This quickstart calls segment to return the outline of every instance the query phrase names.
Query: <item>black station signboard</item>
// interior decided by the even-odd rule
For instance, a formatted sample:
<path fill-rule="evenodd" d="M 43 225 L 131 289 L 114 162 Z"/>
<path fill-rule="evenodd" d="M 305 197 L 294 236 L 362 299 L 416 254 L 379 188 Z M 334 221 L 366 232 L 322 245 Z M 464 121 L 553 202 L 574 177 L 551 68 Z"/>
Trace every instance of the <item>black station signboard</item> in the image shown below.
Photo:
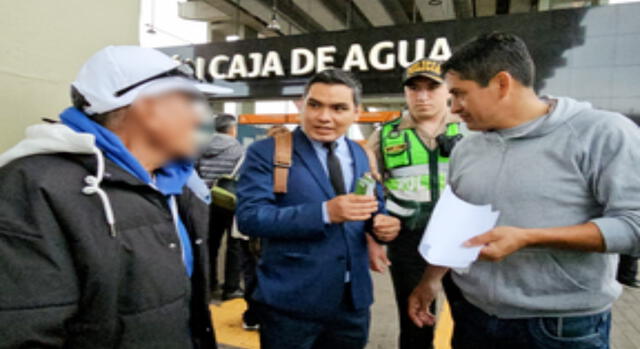
<path fill-rule="evenodd" d="M 164 48 L 165 52 L 179 59 L 192 63 L 199 78 L 232 89 L 233 93 L 213 97 L 226 100 L 239 99 L 280 99 L 300 96 L 305 80 L 313 73 L 333 66 L 352 71 L 361 79 L 366 96 L 396 95 L 402 92 L 400 81 L 403 68 L 418 58 L 426 57 L 445 61 L 457 46 L 479 34 L 494 31 L 504 31 L 517 34 L 527 42 L 537 66 L 536 88 L 541 92 L 566 95 L 589 100 L 604 107 L 635 115 L 640 114 L 640 20 L 640 4 L 620 5 L 498 16 L 356 30 L 317 33 L 282 37 Z"/>

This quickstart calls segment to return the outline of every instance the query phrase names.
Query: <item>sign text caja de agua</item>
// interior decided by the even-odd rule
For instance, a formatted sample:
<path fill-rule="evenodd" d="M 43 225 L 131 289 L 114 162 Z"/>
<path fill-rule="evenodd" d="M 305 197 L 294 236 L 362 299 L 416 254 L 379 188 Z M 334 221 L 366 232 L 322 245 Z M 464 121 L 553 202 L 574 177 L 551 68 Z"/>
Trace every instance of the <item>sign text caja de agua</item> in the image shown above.
<path fill-rule="evenodd" d="M 437 38 L 428 50 L 426 39 L 418 39 L 413 43 L 412 54 L 410 55 L 410 42 L 404 39 L 397 42 L 389 41 L 381 41 L 375 44 L 366 51 L 360 43 L 351 43 L 345 55 L 337 55 L 339 49 L 334 45 L 320 46 L 314 50 L 306 48 L 292 48 L 288 54 L 289 66 L 285 66 L 280 53 L 273 50 L 265 52 L 251 52 L 247 54 L 238 53 L 233 55 L 220 54 L 213 57 L 208 61 L 202 57 L 196 57 L 194 64 L 197 77 L 203 80 L 207 79 L 207 74 L 214 79 L 247 79 L 292 76 L 303 76 L 329 68 L 336 67 L 349 71 L 355 70 L 365 72 L 373 70 L 378 71 L 389 71 L 394 69 L 398 66 L 405 68 L 412 62 L 418 59 L 426 57 L 437 60 L 446 60 L 452 53 L 446 38 Z M 345 56 L 341 62 L 337 59 L 341 56 Z"/>
<path fill-rule="evenodd" d="M 608 72 L 614 71 L 617 64 L 627 66 L 634 56 L 631 48 L 635 45 L 622 46 L 613 51 L 603 44 L 602 30 L 607 29 L 611 37 L 606 42 L 615 43 L 632 28 L 639 4 L 498 16 L 330 32 L 322 32 L 270 38 L 222 42 L 166 48 L 161 49 L 172 56 L 191 62 L 201 79 L 231 88 L 234 93 L 213 97 L 221 99 L 244 99 L 296 98 L 302 94 L 303 87 L 310 74 L 331 67 L 353 71 L 361 81 L 365 96 L 401 95 L 402 91 L 401 78 L 404 67 L 418 58 L 425 57 L 442 60 L 447 59 L 457 46 L 482 33 L 497 31 L 511 32 L 523 38 L 530 50 L 536 64 L 536 88 L 544 92 L 545 87 L 556 93 L 555 87 L 562 85 L 561 92 L 586 97 L 597 96 L 602 101 L 604 94 L 622 95 L 614 89 L 585 90 L 590 86 L 599 86 L 588 79 L 595 74 L 593 69 L 582 70 L 581 62 L 588 58 L 590 66 L 607 67 Z M 624 87 L 638 80 L 631 71 L 612 75 L 625 81 Z M 607 24 L 606 18 L 617 18 L 617 27 Z M 616 52 L 617 60 L 611 59 L 609 52 Z M 590 54 L 571 54 L 578 49 Z M 628 112 L 631 107 L 626 104 L 621 106 Z M 588 33 L 596 33 L 592 40 Z"/>

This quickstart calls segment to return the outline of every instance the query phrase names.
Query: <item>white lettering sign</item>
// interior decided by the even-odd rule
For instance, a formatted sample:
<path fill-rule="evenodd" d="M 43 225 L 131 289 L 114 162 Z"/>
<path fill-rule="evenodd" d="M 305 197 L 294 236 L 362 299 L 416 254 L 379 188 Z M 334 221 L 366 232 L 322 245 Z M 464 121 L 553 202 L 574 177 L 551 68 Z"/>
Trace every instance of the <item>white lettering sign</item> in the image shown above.
<path fill-rule="evenodd" d="M 231 56 L 223 54 L 216 55 L 210 59 L 208 66 L 205 59 L 197 56 L 194 61 L 189 60 L 195 69 L 196 77 L 203 81 L 207 72 L 213 79 L 247 79 L 292 76 L 303 76 L 338 66 L 344 70 L 365 72 L 378 71 L 389 71 L 399 68 L 404 69 L 417 60 L 427 57 L 434 60 L 445 61 L 451 56 L 451 50 L 448 40 L 444 37 L 435 38 L 429 49 L 427 39 L 419 38 L 412 42 L 405 40 L 394 41 L 386 40 L 375 43 L 366 50 L 361 43 L 354 43 L 350 45 L 346 52 L 339 52 L 337 47 L 332 45 L 322 46 L 315 48 L 315 53 L 312 49 L 299 47 L 290 50 L 288 60 L 289 67 L 283 66 L 283 57 L 276 51 L 269 51 L 264 54 L 260 52 L 252 52 L 247 54 L 237 53 Z M 344 57 L 343 61 L 338 61 L 340 57 Z"/>
<path fill-rule="evenodd" d="M 360 44 L 352 44 L 348 52 L 344 63 L 342 69 L 347 71 L 351 71 L 353 67 L 357 67 L 361 71 L 368 71 L 367 61 L 362 47 Z"/>
<path fill-rule="evenodd" d="M 374 68 L 380 71 L 386 71 L 394 69 L 395 65 L 395 55 L 390 52 L 386 53 L 383 59 L 383 51 L 388 51 L 394 49 L 394 43 L 390 41 L 384 41 L 376 44 L 372 47 L 369 53 L 369 60 L 373 68 Z"/>
<path fill-rule="evenodd" d="M 291 75 L 297 76 L 301 75 L 305 75 L 311 73 L 314 69 L 314 61 L 315 59 L 314 54 L 312 51 L 305 48 L 296 48 L 291 51 Z"/>
<path fill-rule="evenodd" d="M 333 68 L 332 63 L 333 65 L 335 59 L 333 55 L 336 51 L 336 46 L 323 46 L 317 48 L 316 56 L 316 73 L 330 68 Z"/>
<path fill-rule="evenodd" d="M 212 58 L 210 63 L 209 66 L 209 73 L 213 78 L 218 79 L 225 79 L 227 75 L 221 72 L 220 71 L 220 64 L 223 62 L 227 62 L 229 61 L 229 57 L 225 55 L 219 55 Z"/>
<path fill-rule="evenodd" d="M 269 77 L 272 73 L 276 76 L 284 76 L 284 72 L 281 61 L 280 57 L 277 52 L 273 51 L 269 51 L 266 57 L 264 62 L 264 66 L 260 75 L 262 77 Z"/>

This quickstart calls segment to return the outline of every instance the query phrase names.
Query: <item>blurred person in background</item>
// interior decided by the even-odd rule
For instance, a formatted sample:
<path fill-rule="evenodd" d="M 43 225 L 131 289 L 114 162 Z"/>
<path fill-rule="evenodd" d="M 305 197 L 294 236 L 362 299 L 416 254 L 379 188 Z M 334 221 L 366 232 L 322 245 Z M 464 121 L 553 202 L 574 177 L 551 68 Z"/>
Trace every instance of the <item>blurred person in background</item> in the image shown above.
<path fill-rule="evenodd" d="M 218 255 L 224 235 L 227 234 L 227 240 L 224 270 L 224 283 L 222 287 L 222 300 L 226 300 L 244 297 L 240 284 L 242 273 L 243 253 L 240 239 L 231 236 L 234 212 L 224 208 L 211 204 L 210 211 L 209 245 L 211 257 L 211 294 L 216 293 L 220 287 L 218 276 Z M 230 114 L 221 113 L 215 116 L 213 123 L 213 129 L 214 133 L 206 146 L 201 150 L 201 154 L 196 164 L 197 170 L 200 176 L 210 188 L 214 186 L 217 179 L 224 175 L 230 175 L 243 156 L 245 150 L 237 139 L 237 122 L 236 117 Z"/>
<path fill-rule="evenodd" d="M 72 86 L 73 106 L 60 113 L 61 123 L 36 125 L 27 129 L 27 138 L 0 156 L 0 348 L 199 348 L 216 349 L 208 303 L 207 205 L 188 184 L 194 173 L 191 157 L 197 152 L 195 136 L 199 121 L 198 105 L 204 103 L 187 67 L 156 50 L 131 46 L 110 46 L 96 53 L 84 64 Z"/>

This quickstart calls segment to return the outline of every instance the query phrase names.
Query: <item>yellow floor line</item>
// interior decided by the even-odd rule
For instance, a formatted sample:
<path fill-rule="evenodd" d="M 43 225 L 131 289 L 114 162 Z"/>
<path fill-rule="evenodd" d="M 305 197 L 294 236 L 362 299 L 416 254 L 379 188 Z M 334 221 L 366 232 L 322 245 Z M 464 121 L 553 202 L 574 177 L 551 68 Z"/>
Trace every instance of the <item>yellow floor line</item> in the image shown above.
<path fill-rule="evenodd" d="M 211 308 L 212 315 L 215 326 L 215 330 L 218 343 L 246 349 L 259 349 L 259 337 L 257 331 L 245 331 L 242 327 L 242 315 L 246 308 L 246 302 L 242 299 L 234 299 L 236 300 L 227 301 L 219 305 L 212 305 Z"/>
<path fill-rule="evenodd" d="M 246 308 L 246 303 L 241 299 L 230 300 L 219 305 L 212 305 L 211 309 L 214 322 L 217 339 L 219 343 L 245 349 L 259 349 L 259 340 L 258 333 L 254 331 L 245 331 L 242 327 L 242 323 L 241 316 Z M 453 329 L 453 324 L 448 303 L 444 302 L 443 308 L 439 316 L 435 332 L 435 349 L 450 349 L 450 340 Z"/>
<path fill-rule="evenodd" d="M 445 300 L 443 303 L 443 308 L 439 316 L 435 331 L 435 340 L 434 338 L 435 349 L 450 349 L 451 347 L 450 343 L 453 330 L 453 321 L 451 316 L 450 309 L 448 304 Z"/>

